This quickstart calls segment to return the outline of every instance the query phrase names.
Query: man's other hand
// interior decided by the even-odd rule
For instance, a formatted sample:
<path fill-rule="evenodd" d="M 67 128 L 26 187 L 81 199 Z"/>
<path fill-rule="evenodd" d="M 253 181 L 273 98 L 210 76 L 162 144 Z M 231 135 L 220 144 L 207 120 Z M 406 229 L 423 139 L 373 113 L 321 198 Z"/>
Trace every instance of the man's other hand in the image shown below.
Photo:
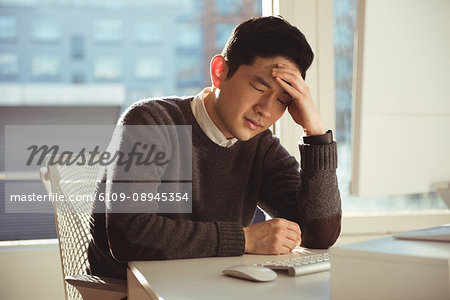
<path fill-rule="evenodd" d="M 281 218 L 276 218 L 264 222 L 256 223 L 244 228 L 245 240 L 245 253 L 260 254 L 286 254 L 301 244 L 301 231 L 298 224 Z"/>

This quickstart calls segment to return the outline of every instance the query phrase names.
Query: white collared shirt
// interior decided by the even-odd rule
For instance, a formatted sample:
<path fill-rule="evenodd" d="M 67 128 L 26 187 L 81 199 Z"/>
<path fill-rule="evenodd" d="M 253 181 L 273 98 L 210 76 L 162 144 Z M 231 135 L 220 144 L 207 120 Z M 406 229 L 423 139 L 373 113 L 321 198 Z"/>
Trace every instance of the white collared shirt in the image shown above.
<path fill-rule="evenodd" d="M 227 139 L 217 126 L 214 123 L 207 112 L 204 102 L 204 98 L 211 92 L 211 88 L 207 87 L 197 94 L 191 102 L 191 108 L 195 118 L 198 123 L 203 131 L 208 137 L 212 141 L 218 145 L 227 148 L 232 146 L 239 140 L 235 138 Z"/>

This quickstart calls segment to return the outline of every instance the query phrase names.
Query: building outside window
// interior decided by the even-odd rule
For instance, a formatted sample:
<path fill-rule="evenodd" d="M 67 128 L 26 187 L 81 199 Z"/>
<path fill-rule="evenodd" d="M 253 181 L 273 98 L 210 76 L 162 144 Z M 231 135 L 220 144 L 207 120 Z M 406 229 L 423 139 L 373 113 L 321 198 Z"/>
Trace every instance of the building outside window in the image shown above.
<path fill-rule="evenodd" d="M 216 13 L 223 15 L 230 15 L 238 13 L 243 7 L 243 1 L 241 0 L 215 0 L 215 9 Z"/>
<path fill-rule="evenodd" d="M 53 19 L 49 18 L 41 18 L 35 19 L 32 23 L 31 34 L 34 41 L 41 42 L 57 42 L 61 37 L 61 31 L 59 22 Z"/>
<path fill-rule="evenodd" d="M 120 57 L 116 56 L 104 56 L 95 58 L 94 67 L 94 79 L 102 81 L 114 81 L 120 79 L 122 76 L 122 63 Z"/>
<path fill-rule="evenodd" d="M 204 66 L 202 57 L 200 55 L 196 55 L 179 54 L 177 57 L 176 70 L 177 81 L 181 84 L 187 84 L 198 83 L 203 81 L 202 71 Z"/>
<path fill-rule="evenodd" d="M 156 57 L 141 57 L 136 59 L 135 70 L 135 75 L 137 79 L 144 80 L 157 80 L 163 78 L 163 65 L 161 60 Z"/>
<path fill-rule="evenodd" d="M 215 48 L 221 50 L 224 46 L 226 43 L 230 35 L 237 24 L 227 23 L 218 23 L 214 25 L 215 33 Z"/>
<path fill-rule="evenodd" d="M 76 73 L 72 74 L 72 83 L 77 84 L 83 84 L 85 81 L 85 77 L 83 73 L 81 72 L 74 72 Z"/>
<path fill-rule="evenodd" d="M 200 23 L 192 22 L 183 22 L 177 24 L 176 29 L 176 41 L 177 49 L 182 50 L 197 50 L 202 43 L 203 39 L 203 32 L 202 27 Z"/>
<path fill-rule="evenodd" d="M 71 48 L 72 58 L 80 59 L 84 57 L 84 40 L 82 36 L 72 36 L 71 41 Z"/>
<path fill-rule="evenodd" d="M 161 23 L 146 21 L 144 22 L 140 22 L 136 24 L 135 29 L 135 35 L 136 41 L 140 44 L 158 44 L 164 41 L 164 29 Z"/>
<path fill-rule="evenodd" d="M 61 63 L 60 58 L 54 55 L 48 55 L 45 54 L 41 55 L 36 55 L 32 58 L 31 67 L 31 71 L 33 78 L 41 80 L 56 79 L 60 76 L 61 68 Z"/>
<path fill-rule="evenodd" d="M 23 86 L 46 84 L 40 91 L 56 92 L 50 88 L 63 84 L 76 84 L 85 86 L 110 83 L 123 85 L 125 92 L 123 110 L 133 102 L 142 98 L 170 95 L 193 95 L 209 84 L 208 68 L 211 57 L 221 51 L 226 33 L 220 28 L 221 38 L 217 42 L 214 24 L 231 22 L 235 25 L 248 18 L 261 15 L 261 0 L 222 1 L 210 0 L 106 1 L 0 0 L 0 84 L 14 82 L 20 90 Z M 0 240 L 55 238 L 54 216 L 49 214 L 6 214 L 0 208 Z M 33 95 L 33 100 L 26 103 L 37 107 L 50 105 L 44 100 L 47 95 Z M 0 206 L 4 205 L 4 196 L 1 192 L 6 182 L 0 178 Z M 11 103 L 0 97 L 0 108 Z M 77 107 L 60 107 L 66 112 Z M 25 115 L 19 122 L 26 122 L 30 117 Z M 79 115 L 80 124 L 85 121 L 84 115 Z M 0 150 L 5 140 L 0 136 Z M 4 170 L 0 159 L 0 176 Z M 36 191 L 28 190 L 22 192 L 30 194 Z M 91 104 L 98 105 L 94 97 Z M 1 96 L 5 91 L 0 89 Z M 19 101 L 17 105 L 25 103 Z"/>
<path fill-rule="evenodd" d="M 13 53 L 0 53 L 0 76 L 1 78 L 14 77 L 18 74 L 18 58 L 17 54 Z"/>
<path fill-rule="evenodd" d="M 102 19 L 94 21 L 94 39 L 96 42 L 115 43 L 122 41 L 122 30 L 123 24 L 121 20 L 109 19 Z"/>
<path fill-rule="evenodd" d="M 17 30 L 16 17 L 12 16 L 0 16 L 0 40 L 8 40 L 13 39 L 17 37 Z"/>

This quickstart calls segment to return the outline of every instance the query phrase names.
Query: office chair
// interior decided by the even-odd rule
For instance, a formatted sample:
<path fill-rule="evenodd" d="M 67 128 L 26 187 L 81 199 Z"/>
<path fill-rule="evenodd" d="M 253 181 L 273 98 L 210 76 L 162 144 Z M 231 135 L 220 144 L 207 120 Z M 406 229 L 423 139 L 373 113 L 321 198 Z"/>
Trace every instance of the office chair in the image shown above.
<path fill-rule="evenodd" d="M 93 205 L 92 201 L 52 201 L 59 245 L 66 300 L 85 299 L 120 299 L 127 296 L 127 281 L 123 280 L 88 275 L 87 270 L 89 266 L 87 255 L 88 244 L 91 238 L 90 229 L 91 212 Z M 79 166 L 75 164 L 70 166 L 48 165 L 48 156 L 46 166 L 40 169 L 41 180 L 47 192 L 65 196 L 65 200 L 71 195 L 93 195 L 96 187 L 98 175 L 102 168 L 97 164 L 93 166 Z"/>

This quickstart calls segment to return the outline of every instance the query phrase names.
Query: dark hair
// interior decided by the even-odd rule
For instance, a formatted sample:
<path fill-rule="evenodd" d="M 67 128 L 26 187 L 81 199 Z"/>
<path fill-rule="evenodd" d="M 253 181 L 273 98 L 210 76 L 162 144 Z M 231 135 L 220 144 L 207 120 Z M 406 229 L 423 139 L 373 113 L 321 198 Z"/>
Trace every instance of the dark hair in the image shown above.
<path fill-rule="evenodd" d="M 231 78 L 232 76 L 242 64 L 251 65 L 256 57 L 269 57 L 282 56 L 291 60 L 297 65 L 303 78 L 305 79 L 306 71 L 310 66 L 314 57 L 312 50 L 305 37 L 297 28 L 289 23 L 281 17 L 268 16 L 249 19 L 240 24 L 234 29 L 223 50 L 222 54 L 228 63 L 229 70 L 226 78 Z"/>

